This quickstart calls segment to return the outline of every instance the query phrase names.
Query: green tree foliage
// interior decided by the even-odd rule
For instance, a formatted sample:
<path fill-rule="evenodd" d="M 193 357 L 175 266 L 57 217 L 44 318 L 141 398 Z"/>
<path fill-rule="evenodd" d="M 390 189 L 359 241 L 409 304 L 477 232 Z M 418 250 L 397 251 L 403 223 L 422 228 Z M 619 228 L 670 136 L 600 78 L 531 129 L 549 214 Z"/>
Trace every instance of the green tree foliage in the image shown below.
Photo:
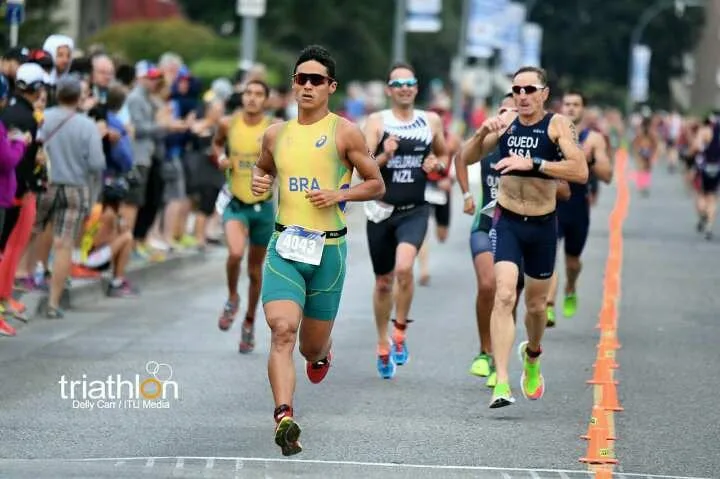
<path fill-rule="evenodd" d="M 591 88 L 598 100 L 615 102 L 623 97 L 627 81 L 629 37 L 640 16 L 656 0 L 554 0 L 535 2 L 530 18 L 544 27 L 543 62 L 555 85 Z M 260 40 L 293 57 L 304 45 L 318 42 L 328 47 L 337 59 L 340 81 L 383 78 L 391 61 L 394 0 L 268 0 L 267 15 L 259 20 Z M 650 77 L 652 96 L 660 105 L 668 102 L 668 78 L 679 73 L 681 53 L 692 50 L 703 24 L 703 11 L 697 8 L 688 8 L 682 17 L 677 17 L 673 9 L 669 9 L 651 22 L 642 38 L 653 50 Z M 443 30 L 436 34 L 407 34 L 407 54 L 423 83 L 434 77 L 448 79 L 451 59 L 457 48 L 461 6 L 461 0 L 443 0 Z M 205 0 L 178 0 L 189 17 L 217 28 L 232 19 L 241 25 L 235 15 L 235 1 L 209 2 Z"/>
<path fill-rule="evenodd" d="M 623 96 L 627 85 L 629 62 L 629 45 L 632 32 L 644 10 L 656 1 L 638 0 L 609 1 L 605 0 L 557 0 L 552 2 L 537 2 L 530 18 L 544 27 L 543 53 L 543 64 L 547 67 L 554 82 L 561 87 L 571 85 L 576 87 L 595 86 L 604 83 L 607 87 L 622 91 L 603 93 L 602 89 L 595 89 L 595 99 Z M 652 49 L 650 76 L 650 86 L 654 102 L 662 105 L 668 102 L 668 79 L 681 73 L 680 60 L 683 53 L 691 50 L 699 38 L 704 18 L 702 9 L 687 9 L 682 17 L 676 16 L 674 9 L 670 8 L 651 21 L 640 40 Z"/>
<path fill-rule="evenodd" d="M 188 63 L 198 60 L 213 51 L 213 46 L 217 44 L 217 38 L 210 28 L 181 19 L 171 19 L 164 21 L 147 21 L 127 22 L 113 25 L 103 30 L 88 40 L 86 44 L 93 44 L 98 43 L 104 45 L 107 50 L 121 55 L 133 62 L 143 59 L 149 59 L 155 61 L 165 52 L 172 51 L 180 55 Z"/>

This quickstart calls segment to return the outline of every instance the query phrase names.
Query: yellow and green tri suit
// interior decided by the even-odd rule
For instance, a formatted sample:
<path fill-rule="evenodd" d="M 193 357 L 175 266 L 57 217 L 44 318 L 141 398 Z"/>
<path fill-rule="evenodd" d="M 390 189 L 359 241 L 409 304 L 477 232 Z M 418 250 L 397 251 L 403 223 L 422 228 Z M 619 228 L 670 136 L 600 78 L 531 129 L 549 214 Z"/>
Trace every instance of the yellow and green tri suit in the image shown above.
<path fill-rule="evenodd" d="M 253 168 L 259 156 L 262 145 L 262 138 L 265 131 L 271 124 L 271 118 L 265 117 L 258 125 L 249 125 L 245 123 L 241 115 L 236 115 L 231 122 L 228 134 L 229 158 L 231 165 L 228 175 L 228 183 L 232 198 L 223 211 L 223 222 L 236 221 L 242 222 L 249 232 L 250 245 L 267 246 L 274 228 L 274 209 L 270 191 L 261 197 L 254 196 L 251 191 Z"/>
<path fill-rule="evenodd" d="M 315 207 L 305 196 L 308 190 L 330 190 L 349 189 L 352 173 L 341 160 L 336 146 L 335 135 L 339 116 L 329 113 L 326 117 L 311 125 L 301 125 L 295 120 L 288 121 L 278 135 L 274 151 L 279 197 L 279 203 L 275 229 L 269 244 L 263 273 L 262 296 L 263 304 L 278 300 L 290 300 L 301 306 L 305 317 L 322 320 L 334 320 L 339 307 L 346 271 L 347 246 L 345 236 L 347 232 L 344 210 L 344 203 L 321 209 Z"/>

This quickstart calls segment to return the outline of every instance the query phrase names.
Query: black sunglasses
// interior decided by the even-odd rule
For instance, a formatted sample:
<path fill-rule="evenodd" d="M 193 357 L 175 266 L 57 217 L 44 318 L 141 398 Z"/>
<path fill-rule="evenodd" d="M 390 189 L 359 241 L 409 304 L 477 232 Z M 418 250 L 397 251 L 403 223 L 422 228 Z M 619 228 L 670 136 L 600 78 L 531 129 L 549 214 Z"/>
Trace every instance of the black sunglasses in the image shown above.
<path fill-rule="evenodd" d="M 513 85 L 512 88 L 513 93 L 518 95 L 522 93 L 525 93 L 529 95 L 534 93 L 545 88 L 545 86 L 541 85 L 527 85 L 523 86 L 517 85 Z"/>
<path fill-rule="evenodd" d="M 323 84 L 327 81 L 328 84 L 332 83 L 334 80 L 330 77 L 324 75 L 313 73 L 297 73 L 292 76 L 296 85 L 305 85 L 308 81 L 314 86 L 319 86 Z"/>

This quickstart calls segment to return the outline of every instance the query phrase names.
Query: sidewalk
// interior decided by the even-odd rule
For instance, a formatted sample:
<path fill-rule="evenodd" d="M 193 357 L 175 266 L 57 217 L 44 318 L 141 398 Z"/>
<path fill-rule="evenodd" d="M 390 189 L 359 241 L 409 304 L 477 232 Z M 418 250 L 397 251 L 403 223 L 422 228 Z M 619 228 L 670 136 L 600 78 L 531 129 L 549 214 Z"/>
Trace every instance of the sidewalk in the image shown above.
<path fill-rule="evenodd" d="M 169 254 L 161 261 L 151 261 L 133 258 L 127 268 L 126 277 L 131 283 L 141 286 L 149 282 L 164 278 L 181 268 L 202 262 L 216 248 L 211 246 L 206 253 L 201 253 L 195 249 L 188 249 Z M 70 286 L 65 289 L 61 302 L 61 308 L 71 310 L 80 306 L 97 302 L 107 297 L 106 293 L 110 278 L 106 273 L 97 278 L 71 278 Z M 27 308 L 26 315 L 30 321 L 36 318 L 43 318 L 45 309 L 47 305 L 47 292 L 37 290 L 29 292 L 16 292 L 16 298 L 22 301 Z M 19 332 L 26 326 L 23 322 L 14 318 L 6 318 Z"/>

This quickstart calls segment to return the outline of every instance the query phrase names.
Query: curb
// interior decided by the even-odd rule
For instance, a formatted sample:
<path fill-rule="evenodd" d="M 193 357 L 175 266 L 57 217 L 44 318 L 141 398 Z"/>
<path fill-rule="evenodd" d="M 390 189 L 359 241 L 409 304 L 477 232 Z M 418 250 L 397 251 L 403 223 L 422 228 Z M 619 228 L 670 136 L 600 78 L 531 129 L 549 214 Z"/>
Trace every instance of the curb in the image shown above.
<path fill-rule="evenodd" d="M 165 261 L 134 264 L 130 264 L 125 275 L 131 282 L 141 284 L 168 277 L 172 272 L 184 267 L 202 263 L 208 256 L 198 252 L 187 252 L 166 257 Z M 61 309 L 72 309 L 81 305 L 95 303 L 106 297 L 106 292 L 109 282 L 108 278 L 103 277 L 98 279 L 74 279 L 71 287 L 64 290 L 61 302 Z M 47 306 L 47 292 L 33 291 L 22 295 L 21 300 L 26 306 L 29 321 L 43 315 Z"/>

